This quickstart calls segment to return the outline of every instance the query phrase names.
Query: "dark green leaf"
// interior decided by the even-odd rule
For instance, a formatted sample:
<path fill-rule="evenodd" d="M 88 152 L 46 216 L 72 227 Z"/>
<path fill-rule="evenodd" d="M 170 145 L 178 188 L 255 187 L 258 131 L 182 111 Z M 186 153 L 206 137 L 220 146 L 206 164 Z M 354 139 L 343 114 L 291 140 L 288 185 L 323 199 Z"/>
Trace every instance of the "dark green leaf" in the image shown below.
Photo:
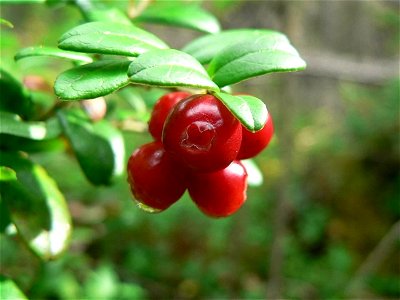
<path fill-rule="evenodd" d="M 206 71 L 198 61 L 186 53 L 172 49 L 166 50 L 156 50 L 150 51 L 141 55 L 130 64 L 128 74 L 130 81 L 135 83 L 165 87 L 178 87 L 180 86 L 205 89 L 216 91 L 219 90 L 215 83 L 211 81 Z"/>
<path fill-rule="evenodd" d="M 30 112 L 32 108 L 32 102 L 28 91 L 23 87 L 21 83 L 7 72 L 0 68 L 0 110 L 15 113 L 25 117 L 29 116 Z"/>
<path fill-rule="evenodd" d="M 157 23 L 182 27 L 196 30 L 209 33 L 215 33 L 220 31 L 220 25 L 217 19 L 213 15 L 196 5 L 188 4 L 184 4 L 177 2 L 156 2 L 152 5 L 148 6 L 148 8 L 138 16 L 135 20 L 153 23 Z"/>
<path fill-rule="evenodd" d="M 268 37 L 269 42 L 277 46 L 281 44 L 288 45 L 289 41 L 285 35 L 279 32 L 263 29 L 235 29 L 219 32 L 221 33 L 207 35 L 194 40 L 184 47 L 182 51 L 186 52 L 194 57 L 203 64 L 207 64 L 223 49 L 244 40 L 250 40 L 254 41 L 263 36 Z"/>
<path fill-rule="evenodd" d="M 220 99 L 242 124 L 250 131 L 254 132 L 262 129 L 266 121 L 268 116 L 268 112 L 266 107 L 264 103 L 259 99 L 255 97 L 245 95 L 235 96 L 220 92 L 218 93 L 214 93 L 216 97 Z"/>
<path fill-rule="evenodd" d="M 46 140 L 54 138 L 61 134 L 61 128 L 57 118 L 52 118 L 45 122 L 37 121 L 24 121 L 17 115 L 11 113 L 5 112 L 0 112 L 0 117 L 1 121 L 0 126 L 0 134 L 8 134 L 20 137 L 22 137 L 34 140 Z M 7 141 L 3 141 L 0 143 L 7 143 Z"/>
<path fill-rule="evenodd" d="M 89 22 L 72 29 L 63 35 L 59 41 L 59 48 L 66 50 L 91 53 L 107 54 L 131 56 L 136 56 L 147 51 L 155 49 L 165 49 L 169 47 L 156 36 L 133 25 L 108 22 Z"/>
<path fill-rule="evenodd" d="M 89 63 L 93 61 L 93 59 L 92 58 L 88 56 L 83 54 L 79 54 L 72 52 L 61 50 L 57 48 L 49 47 L 39 46 L 37 47 L 30 47 L 22 49 L 15 55 L 15 60 L 19 60 L 27 57 L 36 56 L 48 56 L 68 59 L 76 61 L 85 63 Z"/>
<path fill-rule="evenodd" d="M 214 57 L 209 66 L 208 71 L 211 77 L 216 84 L 221 87 L 239 82 L 246 79 L 257 76 L 273 72 L 286 72 L 302 70 L 306 67 L 306 63 L 298 55 L 290 44 L 283 44 L 276 45 L 271 43 L 268 37 L 260 37 L 259 39 L 251 41 L 249 40 L 235 44 L 222 50 Z"/>
<path fill-rule="evenodd" d="M 91 123 L 87 116 L 80 110 L 75 111 L 59 112 L 59 117 L 64 128 L 65 134 L 69 140 L 75 153 L 79 163 L 84 173 L 90 182 L 96 185 L 109 184 L 113 181 L 114 177 L 121 175 L 124 170 L 124 141 L 121 133 L 116 129 L 106 120 L 102 120 L 95 123 Z"/>
<path fill-rule="evenodd" d="M 0 283 L 1 299 L 4 300 L 23 300 L 28 299 L 13 281 L 9 278 L 5 277 L 2 275 L 0 275 Z"/>
<path fill-rule="evenodd" d="M 53 180 L 42 167 L 32 162 L 25 157 L 16 153 L 2 152 L 0 156 L 0 164 L 11 168 L 16 172 L 17 180 L 5 181 L 1 181 L 1 197 L 6 203 L 11 215 L 12 220 L 20 234 L 34 252 L 44 259 L 52 259 L 61 253 L 67 246 L 71 231 L 71 221 L 67 205 L 62 194 Z"/>
<path fill-rule="evenodd" d="M 56 95 L 63 100 L 72 100 L 91 99 L 106 95 L 111 93 L 128 84 L 127 72 L 130 62 L 126 60 L 102 60 L 90 64 L 79 66 L 61 73 L 56 80 L 54 87 Z"/>

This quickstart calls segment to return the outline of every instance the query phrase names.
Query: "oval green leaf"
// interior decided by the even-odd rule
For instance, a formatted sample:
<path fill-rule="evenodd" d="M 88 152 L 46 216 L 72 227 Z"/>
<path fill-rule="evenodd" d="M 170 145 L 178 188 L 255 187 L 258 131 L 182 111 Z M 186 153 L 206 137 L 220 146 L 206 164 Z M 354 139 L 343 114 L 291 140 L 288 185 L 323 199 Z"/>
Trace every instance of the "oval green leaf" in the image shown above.
<path fill-rule="evenodd" d="M 63 126 L 65 134 L 70 142 L 81 168 L 88 180 L 95 185 L 106 185 L 111 183 L 115 177 L 121 175 L 124 170 L 124 164 L 125 152 L 124 141 L 121 132 L 114 128 L 108 121 L 104 120 L 92 123 L 82 111 L 78 110 L 72 111 L 60 111 L 58 115 Z"/>
<path fill-rule="evenodd" d="M 213 59 L 208 67 L 208 71 L 212 79 L 217 85 L 221 87 L 236 83 L 252 77 L 274 72 L 286 72 L 297 71 L 305 69 L 306 65 L 305 61 L 301 58 L 290 44 L 285 45 L 279 44 L 271 44 L 268 38 L 260 37 L 259 39 L 251 41 L 247 40 L 233 45 L 222 50 Z"/>
<path fill-rule="evenodd" d="M 17 115 L 12 113 L 4 112 L 0 112 L 0 134 L 6 134 L 26 138 L 33 140 L 47 140 L 55 138 L 61 134 L 61 128 L 57 118 L 52 118 L 45 122 L 39 121 L 24 121 Z"/>
<path fill-rule="evenodd" d="M 2 275 L 0 275 L 0 283 L 1 299 L 4 300 L 26 300 L 28 299 L 15 283 L 15 282 L 8 278 Z"/>
<path fill-rule="evenodd" d="M 154 35 L 133 25 L 109 22 L 89 22 L 72 29 L 59 38 L 59 48 L 66 50 L 81 52 L 131 56 L 136 56 L 147 51 L 155 49 L 165 49 L 169 47 L 164 42 Z"/>
<path fill-rule="evenodd" d="M 225 104 L 225 105 L 240 122 L 250 131 L 255 132 L 263 128 L 268 116 L 268 112 L 265 104 L 259 99 L 255 97 L 245 95 L 235 96 L 225 93 L 219 92 L 213 94 Z"/>
<path fill-rule="evenodd" d="M 126 60 L 104 60 L 80 66 L 70 69 L 60 74 L 57 78 L 54 87 L 56 95 L 63 100 L 71 100 L 92 99 L 109 94 L 121 88 L 129 83 L 127 72 L 130 62 Z"/>
<path fill-rule="evenodd" d="M 51 47 L 40 46 L 36 47 L 30 47 L 22 49 L 18 52 L 14 57 L 16 61 L 27 57 L 38 56 L 47 56 L 67 59 L 79 62 L 86 63 L 90 63 L 94 60 L 92 58 L 86 55 L 82 54 L 78 54 L 73 52 L 61 50 L 57 48 Z"/>
<path fill-rule="evenodd" d="M 139 15 L 135 20 L 140 21 L 181 27 L 200 31 L 210 33 L 216 33 L 220 31 L 220 25 L 217 19 L 211 14 L 208 11 L 204 10 L 198 5 L 184 4 L 177 2 L 164 2 L 160 1 L 148 6 L 148 8 Z"/>
<path fill-rule="evenodd" d="M 17 180 L 5 181 L 0 182 L 1 188 L 1 197 L 5 202 L 10 212 L 11 218 L 22 238 L 26 241 L 29 246 L 37 255 L 46 260 L 54 258 L 64 251 L 68 244 L 71 231 L 71 219 L 66 202 L 62 194 L 59 190 L 55 182 L 40 165 L 35 164 L 25 157 L 16 153 L 2 152 L 0 156 L 0 164 L 13 169 L 16 172 Z"/>
<path fill-rule="evenodd" d="M 156 50 L 150 51 L 141 55 L 130 64 L 128 74 L 130 81 L 134 83 L 164 87 L 188 87 L 218 91 L 219 89 L 209 77 L 202 65 L 195 59 L 191 56 L 183 52 L 172 49 L 166 50 Z"/>
<path fill-rule="evenodd" d="M 216 34 L 206 35 L 194 40 L 185 46 L 182 50 L 196 58 L 201 64 L 208 64 L 220 51 L 229 46 L 245 40 L 255 40 L 262 36 L 266 36 L 271 43 L 276 45 L 281 44 L 289 45 L 289 41 L 285 35 L 276 31 L 264 29 L 234 29 L 230 30 L 226 30 Z"/>

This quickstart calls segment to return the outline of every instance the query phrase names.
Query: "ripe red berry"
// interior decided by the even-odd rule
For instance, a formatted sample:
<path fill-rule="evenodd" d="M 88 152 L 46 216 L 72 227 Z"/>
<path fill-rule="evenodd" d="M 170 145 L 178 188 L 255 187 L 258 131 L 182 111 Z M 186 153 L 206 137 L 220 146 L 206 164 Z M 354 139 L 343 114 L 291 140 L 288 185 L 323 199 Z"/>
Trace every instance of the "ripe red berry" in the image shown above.
<path fill-rule="evenodd" d="M 254 133 L 249 131 L 243 127 L 242 130 L 242 143 L 238 154 L 237 159 L 245 159 L 253 157 L 260 153 L 264 149 L 266 148 L 270 141 L 273 135 L 274 131 L 273 121 L 271 116 L 269 113 L 268 116 L 267 121 L 262 129 Z"/>
<path fill-rule="evenodd" d="M 194 95 L 179 102 L 174 108 L 168 116 L 164 126 L 162 140 L 166 151 L 194 171 L 202 171 L 207 172 L 219 170 L 228 166 L 236 157 L 240 147 L 242 135 L 241 124 L 231 113 L 218 99 L 211 95 Z"/>
<path fill-rule="evenodd" d="M 171 92 L 161 97 L 156 103 L 153 109 L 151 117 L 149 123 L 149 131 L 155 140 L 161 141 L 162 131 L 165 121 L 169 113 L 176 104 L 183 99 L 189 97 L 191 93 L 185 92 Z"/>
<path fill-rule="evenodd" d="M 225 217 L 232 214 L 238 210 L 246 200 L 247 178 L 247 173 L 240 161 L 233 161 L 229 166 L 224 169 L 215 172 L 207 173 L 196 173 L 192 174 L 189 180 L 188 190 L 191 197 L 201 211 L 212 217 Z"/>
<path fill-rule="evenodd" d="M 187 188 L 187 182 L 185 170 L 174 162 L 165 151 L 161 142 L 153 142 L 144 145 L 134 151 L 129 159 L 127 171 L 128 173 L 128 181 L 131 187 L 131 191 L 139 203 L 143 204 L 155 210 L 161 211 L 166 209 L 180 198 Z"/>

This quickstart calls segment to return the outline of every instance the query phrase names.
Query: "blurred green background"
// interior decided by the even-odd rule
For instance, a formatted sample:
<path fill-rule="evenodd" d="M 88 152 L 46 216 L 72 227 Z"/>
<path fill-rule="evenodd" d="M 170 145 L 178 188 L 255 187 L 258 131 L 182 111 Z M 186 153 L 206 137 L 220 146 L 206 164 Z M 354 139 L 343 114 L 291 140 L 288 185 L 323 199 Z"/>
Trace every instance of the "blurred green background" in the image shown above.
<path fill-rule="evenodd" d="M 275 122 L 276 134 L 270 146 L 254 160 L 264 175 L 262 187 L 249 187 L 247 203 L 235 215 L 224 219 L 211 219 L 203 215 L 186 196 L 162 214 L 147 214 L 134 205 L 125 177 L 110 187 L 94 187 L 86 180 L 74 158 L 67 153 L 58 151 L 33 154 L 33 160 L 45 166 L 66 196 L 73 219 L 74 229 L 70 248 L 57 260 L 44 263 L 29 252 L 19 239 L 1 237 L 1 272 L 13 278 L 30 299 L 262 299 L 333 299 L 351 297 L 362 299 L 400 298 L 400 225 L 399 61 L 399 3 L 395 1 L 225 1 L 204 1 L 203 6 L 220 18 L 223 28 L 271 28 L 285 33 L 308 63 L 307 71 L 291 74 L 275 74 L 250 80 L 234 87 L 234 91 L 254 95 L 264 100 Z M 80 13 L 73 6 L 19 5 L 1 4 L 1 17 L 14 23 L 14 29 L 1 27 L 1 66 L 21 76 L 40 75 L 52 83 L 56 75 L 68 67 L 68 63 L 50 59 L 32 59 L 14 63 L 13 56 L 20 48 L 40 44 L 54 46 L 60 35 L 81 21 Z M 189 30 L 156 26 L 145 26 L 173 46 L 179 48 L 200 34 Z M 127 154 L 150 139 L 149 133 L 126 133 L 125 134 Z M 111 96 L 108 102 L 110 109 L 118 102 Z M 124 1 L 115 1 L 115 5 L 124 6 Z"/>

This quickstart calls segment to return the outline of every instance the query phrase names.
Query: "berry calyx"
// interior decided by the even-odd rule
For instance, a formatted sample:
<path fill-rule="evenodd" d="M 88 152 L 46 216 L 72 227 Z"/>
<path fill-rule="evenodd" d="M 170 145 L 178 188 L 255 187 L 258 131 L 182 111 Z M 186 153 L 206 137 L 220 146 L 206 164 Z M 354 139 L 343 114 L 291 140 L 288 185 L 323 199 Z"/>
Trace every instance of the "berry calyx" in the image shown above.
<path fill-rule="evenodd" d="M 179 92 L 172 92 L 162 96 L 163 97 L 159 98 L 154 107 L 152 113 L 149 123 L 149 131 L 155 140 L 161 141 L 162 131 L 165 121 L 168 115 L 174 106 L 180 101 L 190 96 L 191 93 L 178 91 Z"/>
<path fill-rule="evenodd" d="M 180 166 L 173 161 L 164 149 L 162 143 L 156 141 L 142 146 L 134 151 L 129 159 L 127 168 L 128 176 L 128 181 L 130 185 L 132 193 L 138 202 L 156 211 L 161 211 L 166 209 L 181 198 L 187 187 L 186 171 Z"/>
<path fill-rule="evenodd" d="M 266 148 L 271 140 L 274 133 L 274 129 L 273 122 L 272 118 L 270 114 L 268 114 L 267 121 L 262 129 L 254 133 L 249 131 L 243 127 L 242 130 L 242 141 L 240 149 L 238 154 L 237 159 L 245 159 L 253 157 L 260 153 L 264 149 Z"/>
<path fill-rule="evenodd" d="M 209 172 L 223 169 L 229 165 L 237 156 L 240 147 L 242 136 L 242 129 L 240 123 L 223 104 L 218 99 L 211 95 L 194 95 L 179 102 L 170 113 L 164 125 L 162 141 L 167 152 L 171 154 L 175 159 L 180 161 L 194 171 L 201 172 Z"/>
<path fill-rule="evenodd" d="M 233 161 L 229 166 L 224 169 L 215 172 L 207 173 L 195 173 L 190 176 L 188 188 L 189 193 L 192 199 L 203 213 L 212 217 L 226 217 L 236 212 L 246 200 L 247 180 L 247 174 L 246 170 L 240 161 Z"/>

